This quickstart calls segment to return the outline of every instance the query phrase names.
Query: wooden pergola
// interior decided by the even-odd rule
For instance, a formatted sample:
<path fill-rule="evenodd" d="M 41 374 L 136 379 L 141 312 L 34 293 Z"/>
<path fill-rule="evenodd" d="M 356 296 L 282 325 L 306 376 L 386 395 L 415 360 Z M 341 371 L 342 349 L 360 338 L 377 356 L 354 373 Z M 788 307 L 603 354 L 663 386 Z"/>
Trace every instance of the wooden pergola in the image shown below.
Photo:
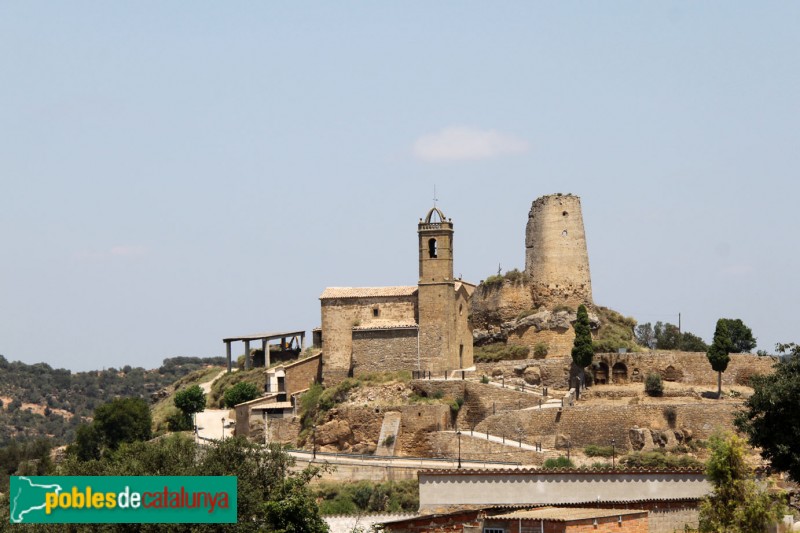
<path fill-rule="evenodd" d="M 251 366 L 250 361 L 250 343 L 254 341 L 261 341 L 261 347 L 264 352 L 265 362 L 265 367 L 271 366 L 268 345 L 269 341 L 280 339 L 281 345 L 283 349 L 298 348 L 302 351 L 305 347 L 304 341 L 305 337 L 305 331 L 286 331 L 284 332 L 274 332 L 226 338 L 222 339 L 226 346 L 227 365 L 227 369 L 230 374 L 232 369 L 231 352 L 231 343 L 240 341 L 244 342 L 245 352 L 245 370 L 249 370 Z"/>

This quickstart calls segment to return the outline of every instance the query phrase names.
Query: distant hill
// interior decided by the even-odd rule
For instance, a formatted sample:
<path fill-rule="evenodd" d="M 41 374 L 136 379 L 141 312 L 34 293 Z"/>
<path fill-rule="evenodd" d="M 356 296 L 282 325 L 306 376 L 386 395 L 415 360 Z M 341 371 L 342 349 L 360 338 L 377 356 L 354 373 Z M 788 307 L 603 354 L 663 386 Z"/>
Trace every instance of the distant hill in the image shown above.
<path fill-rule="evenodd" d="M 226 365 L 225 357 L 202 358 L 194 357 L 177 357 L 165 359 L 159 368 L 151 370 L 127 365 L 121 369 L 109 368 L 104 370 L 73 373 L 66 369 L 55 369 L 46 363 L 28 364 L 17 361 L 10 362 L 0 354 L 0 448 L 12 440 L 21 441 L 42 437 L 49 437 L 55 445 L 72 442 L 75 429 L 86 417 L 91 417 L 96 406 L 117 397 L 140 397 L 150 400 L 152 394 L 172 384 L 187 374 L 210 365 Z"/>

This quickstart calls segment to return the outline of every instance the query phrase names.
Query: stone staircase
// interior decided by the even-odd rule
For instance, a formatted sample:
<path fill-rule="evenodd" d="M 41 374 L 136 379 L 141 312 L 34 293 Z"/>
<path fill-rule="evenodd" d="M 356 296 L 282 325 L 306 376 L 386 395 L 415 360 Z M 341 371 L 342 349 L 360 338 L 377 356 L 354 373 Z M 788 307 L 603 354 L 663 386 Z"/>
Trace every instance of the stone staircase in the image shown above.
<path fill-rule="evenodd" d="M 380 456 L 390 456 L 394 455 L 394 451 L 396 444 L 401 422 L 401 413 L 396 411 L 390 411 L 385 413 L 380 432 L 375 455 Z"/>

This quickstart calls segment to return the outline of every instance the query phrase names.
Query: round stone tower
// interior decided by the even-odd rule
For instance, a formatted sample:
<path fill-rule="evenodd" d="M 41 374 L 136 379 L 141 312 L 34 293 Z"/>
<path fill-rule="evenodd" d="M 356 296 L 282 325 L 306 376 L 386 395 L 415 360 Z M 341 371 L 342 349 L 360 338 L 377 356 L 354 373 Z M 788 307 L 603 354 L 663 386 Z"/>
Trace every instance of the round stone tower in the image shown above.
<path fill-rule="evenodd" d="M 526 229 L 526 273 L 529 277 L 534 305 L 551 308 L 561 305 L 565 305 L 574 308 L 581 304 L 593 304 L 587 247 L 581 210 L 580 198 L 575 195 L 547 195 L 536 199 L 532 204 Z"/>

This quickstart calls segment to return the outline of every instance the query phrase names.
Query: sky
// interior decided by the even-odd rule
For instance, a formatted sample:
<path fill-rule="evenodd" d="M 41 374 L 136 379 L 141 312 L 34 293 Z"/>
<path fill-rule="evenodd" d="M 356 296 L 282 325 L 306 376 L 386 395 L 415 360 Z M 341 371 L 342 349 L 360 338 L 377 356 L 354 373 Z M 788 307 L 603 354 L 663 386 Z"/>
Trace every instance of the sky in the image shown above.
<path fill-rule="evenodd" d="M 693 2 L 209 2 L 26 2 L 0 2 L 0 351 L 7 359 L 81 370 L 133 365 L 154 368 L 167 356 L 224 356 L 223 338 L 267 331 L 310 329 L 320 324 L 319 296 L 326 286 L 414 285 L 417 281 L 417 222 L 432 205 L 435 185 L 438 205 L 455 224 L 455 272 L 476 283 L 501 269 L 524 268 L 524 232 L 531 203 L 539 196 L 562 192 L 581 196 L 595 302 L 645 322 L 678 322 L 710 343 L 718 317 L 740 318 L 751 327 L 760 348 L 771 352 L 776 342 L 800 341 L 796 305 L 800 299 L 797 207 L 800 169 L 800 2 Z"/>

